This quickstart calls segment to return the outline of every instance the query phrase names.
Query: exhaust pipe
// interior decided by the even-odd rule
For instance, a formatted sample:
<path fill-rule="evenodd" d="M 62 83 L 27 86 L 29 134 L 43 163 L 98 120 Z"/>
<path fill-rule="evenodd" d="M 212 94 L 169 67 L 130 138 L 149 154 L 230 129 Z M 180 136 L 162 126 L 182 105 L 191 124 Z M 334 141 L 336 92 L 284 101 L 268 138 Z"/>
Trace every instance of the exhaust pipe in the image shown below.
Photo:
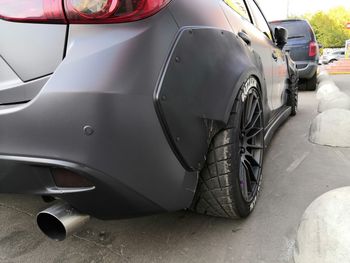
<path fill-rule="evenodd" d="M 39 212 L 37 216 L 37 222 L 38 226 L 42 232 L 50 238 L 57 241 L 62 241 L 77 230 L 82 226 L 89 220 L 90 216 L 88 215 L 81 214 L 69 205 L 70 204 L 63 203 L 58 203 L 43 211 Z"/>

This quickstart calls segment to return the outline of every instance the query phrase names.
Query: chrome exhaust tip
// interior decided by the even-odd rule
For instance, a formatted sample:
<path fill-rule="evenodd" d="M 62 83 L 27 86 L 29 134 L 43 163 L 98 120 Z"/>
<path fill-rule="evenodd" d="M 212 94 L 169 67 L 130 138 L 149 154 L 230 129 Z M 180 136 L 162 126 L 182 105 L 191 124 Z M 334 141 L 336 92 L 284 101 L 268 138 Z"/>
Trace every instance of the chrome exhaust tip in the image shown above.
<path fill-rule="evenodd" d="M 62 241 L 66 239 L 70 235 L 76 231 L 81 227 L 87 222 L 89 221 L 90 216 L 82 214 L 77 211 L 68 204 L 64 203 L 58 203 L 42 211 L 37 214 L 37 224 L 39 228 L 45 235 L 54 240 L 58 241 Z"/>

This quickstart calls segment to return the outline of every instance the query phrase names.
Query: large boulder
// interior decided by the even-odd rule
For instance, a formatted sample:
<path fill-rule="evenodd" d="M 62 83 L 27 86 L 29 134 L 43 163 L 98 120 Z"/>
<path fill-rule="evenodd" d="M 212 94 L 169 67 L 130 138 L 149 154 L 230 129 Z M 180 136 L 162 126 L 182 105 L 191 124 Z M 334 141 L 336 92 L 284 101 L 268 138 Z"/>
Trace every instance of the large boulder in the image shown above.
<path fill-rule="evenodd" d="M 319 101 L 320 100 L 324 99 L 328 97 L 333 93 L 338 92 L 340 91 L 338 87 L 336 85 L 332 80 L 326 80 L 322 82 L 321 82 L 318 87 L 316 95 L 316 97 Z"/>
<path fill-rule="evenodd" d="M 326 70 L 322 70 L 318 75 L 318 83 L 320 83 L 326 80 L 329 80 L 330 78 L 330 77 L 327 71 Z"/>
<path fill-rule="evenodd" d="M 333 110 L 328 110 L 318 115 L 313 121 L 311 125 L 309 138 L 311 142 L 322 145 L 332 146 L 339 147 L 350 147 L 350 111 L 342 109 L 331 109 Z"/>
<path fill-rule="evenodd" d="M 322 81 L 330 79 L 328 72 L 326 70 L 322 70 L 319 74 L 318 72 L 317 81 L 319 83 L 323 82 Z"/>
<path fill-rule="evenodd" d="M 328 95 L 323 97 L 320 101 L 318 107 L 318 112 L 322 113 L 323 112 L 332 109 L 343 109 L 350 110 L 350 98 L 346 93 L 339 91 L 333 91 L 328 94 Z"/>
<path fill-rule="evenodd" d="M 301 220 L 297 235 L 296 246 L 294 252 L 294 263 L 331 263 L 350 262 L 350 187 L 345 187 L 328 192 L 317 199 L 307 208 Z"/>

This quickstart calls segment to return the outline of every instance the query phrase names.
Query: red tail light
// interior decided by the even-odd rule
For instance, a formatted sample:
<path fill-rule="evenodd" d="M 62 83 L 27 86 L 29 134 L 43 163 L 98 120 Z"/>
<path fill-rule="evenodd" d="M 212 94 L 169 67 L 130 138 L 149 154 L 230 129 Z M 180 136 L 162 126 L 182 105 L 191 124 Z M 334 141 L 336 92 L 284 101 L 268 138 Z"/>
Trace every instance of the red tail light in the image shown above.
<path fill-rule="evenodd" d="M 47 23 L 64 23 L 66 22 L 63 10 L 62 0 L 0 0 L 0 19 L 18 22 Z"/>
<path fill-rule="evenodd" d="M 309 47 L 309 57 L 315 57 L 317 55 L 317 51 L 318 47 L 316 42 L 310 42 Z"/>
<path fill-rule="evenodd" d="M 43 23 L 71 23 L 75 24 L 98 23 L 116 23 L 129 22 L 143 19 L 147 17 L 151 16 L 160 10 L 172 0 L 62 0 L 0 0 L 0 19 L 18 22 Z"/>

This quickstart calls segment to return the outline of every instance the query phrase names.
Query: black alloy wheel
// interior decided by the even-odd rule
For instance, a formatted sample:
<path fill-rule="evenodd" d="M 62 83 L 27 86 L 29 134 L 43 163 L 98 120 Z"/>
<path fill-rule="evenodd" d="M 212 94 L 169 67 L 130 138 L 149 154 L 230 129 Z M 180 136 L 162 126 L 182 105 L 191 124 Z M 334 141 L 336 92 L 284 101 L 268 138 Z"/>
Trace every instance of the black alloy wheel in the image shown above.
<path fill-rule="evenodd" d="M 232 218 L 245 218 L 252 212 L 255 206 L 260 188 L 262 179 L 262 170 L 264 146 L 264 129 L 262 101 L 257 80 L 252 76 L 247 79 L 241 88 L 235 101 L 227 126 L 222 130 L 213 138 L 207 157 L 205 166 L 201 172 L 195 197 L 191 208 L 198 213 L 221 217 Z"/>
<path fill-rule="evenodd" d="M 240 153 L 241 157 L 240 178 L 240 186 L 243 198 L 247 202 L 251 202 L 256 195 L 259 187 L 262 166 L 263 148 L 264 150 L 263 116 L 261 107 L 260 98 L 256 89 L 251 89 L 244 100 L 243 111 L 241 123 L 240 145 L 241 149 Z"/>

